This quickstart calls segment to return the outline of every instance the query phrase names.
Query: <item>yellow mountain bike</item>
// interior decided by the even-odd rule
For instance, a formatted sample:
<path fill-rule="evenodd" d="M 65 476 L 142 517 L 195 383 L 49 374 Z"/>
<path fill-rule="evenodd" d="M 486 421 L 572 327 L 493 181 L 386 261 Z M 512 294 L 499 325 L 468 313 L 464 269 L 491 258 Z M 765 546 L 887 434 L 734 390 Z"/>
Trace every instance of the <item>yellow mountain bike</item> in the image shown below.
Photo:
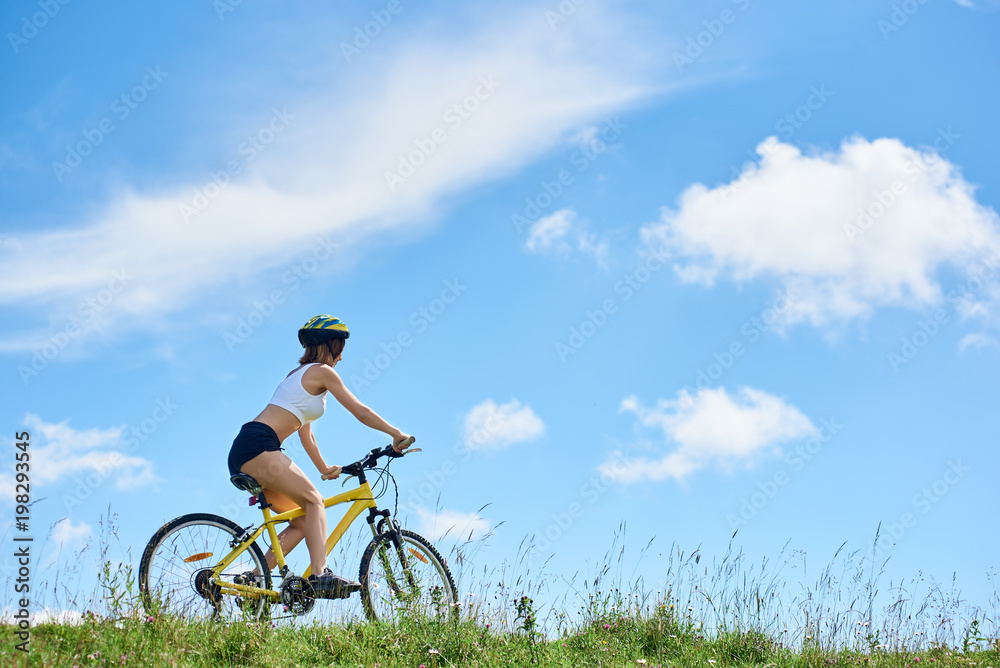
<path fill-rule="evenodd" d="M 191 619 L 234 620 L 269 616 L 273 605 L 279 604 L 293 616 L 311 612 L 317 596 L 308 580 L 309 568 L 300 577 L 290 573 L 274 527 L 305 514 L 301 508 L 273 515 L 259 484 L 250 475 L 238 474 L 230 479 L 237 488 L 251 493 L 251 505 L 256 503 L 263 512 L 263 524 L 244 528 L 223 516 L 201 513 L 184 515 L 165 524 L 151 538 L 144 551 L 139 568 L 139 588 L 144 607 L 149 615 L 170 614 Z M 376 485 L 392 477 L 387 470 L 390 460 L 404 456 L 389 446 L 371 451 L 365 458 L 342 468 L 342 475 L 356 477 L 359 487 L 325 499 L 325 507 L 352 502 L 346 513 L 330 534 L 326 544 L 328 555 L 356 518 L 366 511 L 373 538 L 362 555 L 359 578 L 364 613 L 371 620 L 390 620 L 403 611 L 424 616 L 449 617 L 458 615 L 458 594 L 446 561 L 427 539 L 400 527 L 389 511 L 379 509 L 365 473 L 369 470 L 378 470 Z M 272 574 L 256 541 L 266 530 L 277 561 L 279 586 L 272 588 Z M 332 597 L 346 598 L 351 595 L 335 591 Z M 383 468 L 377 467 L 380 458 L 388 458 Z M 388 487 L 387 480 L 381 487 L 383 494 Z"/>

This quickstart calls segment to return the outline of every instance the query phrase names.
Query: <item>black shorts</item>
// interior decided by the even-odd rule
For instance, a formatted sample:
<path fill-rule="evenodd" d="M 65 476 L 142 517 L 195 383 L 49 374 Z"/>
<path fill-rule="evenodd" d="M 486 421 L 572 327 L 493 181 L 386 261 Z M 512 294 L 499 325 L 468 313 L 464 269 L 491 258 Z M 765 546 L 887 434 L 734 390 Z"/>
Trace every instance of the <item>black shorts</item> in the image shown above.
<path fill-rule="evenodd" d="M 260 422 L 252 421 L 243 425 L 231 448 L 228 459 L 228 464 L 231 475 L 236 475 L 245 463 L 264 452 L 282 450 L 280 441 L 274 430 L 269 426 Z"/>

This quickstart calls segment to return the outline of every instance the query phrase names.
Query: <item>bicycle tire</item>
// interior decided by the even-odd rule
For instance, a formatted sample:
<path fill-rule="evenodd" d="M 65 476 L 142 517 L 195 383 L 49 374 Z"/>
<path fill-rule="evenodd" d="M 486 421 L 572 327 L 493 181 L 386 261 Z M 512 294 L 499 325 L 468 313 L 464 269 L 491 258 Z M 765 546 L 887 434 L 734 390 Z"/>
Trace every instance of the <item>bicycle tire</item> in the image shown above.
<path fill-rule="evenodd" d="M 139 590 L 144 607 L 148 615 L 167 614 L 188 619 L 211 619 L 221 621 L 261 618 L 271 609 L 266 598 L 252 599 L 223 594 L 213 590 L 207 579 L 207 572 L 232 550 L 230 543 L 244 532 L 234 521 L 214 514 L 194 513 L 179 517 L 164 524 L 152 537 L 145 547 L 139 569 Z M 263 588 L 271 590 L 271 575 L 261 550 L 255 541 L 222 574 L 223 579 L 231 582 L 233 577 L 256 568 L 263 576 Z"/>
<path fill-rule="evenodd" d="M 434 616 L 438 619 L 458 619 L 458 594 L 451 574 L 445 560 L 431 543 L 421 536 L 408 530 L 386 532 L 376 537 L 370 542 L 362 557 L 359 576 L 362 600 L 366 616 L 371 622 L 389 621 L 398 615 L 407 612 L 420 617 Z M 398 547 L 393 540 L 396 535 L 400 540 Z M 425 584 L 429 587 L 426 592 L 420 591 Z"/>

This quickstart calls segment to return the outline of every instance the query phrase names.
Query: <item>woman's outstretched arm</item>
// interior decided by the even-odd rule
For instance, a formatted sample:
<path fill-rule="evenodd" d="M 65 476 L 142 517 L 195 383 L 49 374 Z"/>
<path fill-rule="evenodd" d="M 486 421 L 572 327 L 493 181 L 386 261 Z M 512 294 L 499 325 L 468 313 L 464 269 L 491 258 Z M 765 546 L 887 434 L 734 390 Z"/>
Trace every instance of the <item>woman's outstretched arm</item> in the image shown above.
<path fill-rule="evenodd" d="M 410 436 L 391 425 L 370 408 L 359 401 L 350 391 L 343 382 L 339 375 L 331 368 L 327 367 L 324 371 L 326 388 L 354 417 L 367 426 L 391 436 L 393 440 L 393 447 L 400 451 L 406 449 L 397 447 Z"/>

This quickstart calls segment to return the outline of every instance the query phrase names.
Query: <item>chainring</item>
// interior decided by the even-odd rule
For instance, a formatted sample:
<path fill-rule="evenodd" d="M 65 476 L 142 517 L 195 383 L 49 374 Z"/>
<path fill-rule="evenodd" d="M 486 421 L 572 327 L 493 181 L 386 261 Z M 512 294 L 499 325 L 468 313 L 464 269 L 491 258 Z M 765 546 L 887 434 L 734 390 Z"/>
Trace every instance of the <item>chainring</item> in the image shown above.
<path fill-rule="evenodd" d="M 286 611 L 296 615 L 302 615 L 311 611 L 315 603 L 315 596 L 311 585 L 308 580 L 297 576 L 290 576 L 285 578 L 280 587 L 280 599 Z"/>

